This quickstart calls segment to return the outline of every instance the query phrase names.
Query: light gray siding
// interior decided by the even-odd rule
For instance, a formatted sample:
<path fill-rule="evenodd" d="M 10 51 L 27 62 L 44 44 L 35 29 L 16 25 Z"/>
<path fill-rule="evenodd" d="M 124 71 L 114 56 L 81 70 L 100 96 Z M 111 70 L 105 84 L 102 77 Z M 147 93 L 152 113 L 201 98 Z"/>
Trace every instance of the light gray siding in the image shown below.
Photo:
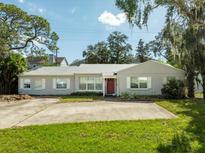
<path fill-rule="evenodd" d="M 23 94 L 38 95 L 68 95 L 74 92 L 75 88 L 74 81 L 74 76 L 24 76 L 19 78 L 19 94 Z M 54 89 L 53 86 L 53 79 L 56 78 L 63 78 L 70 79 L 70 85 L 69 89 L 64 89 L 62 90 L 58 89 Z M 34 87 L 34 84 L 35 80 L 39 80 L 40 79 L 45 79 L 45 89 L 40 90 L 36 90 Z M 21 88 L 20 81 L 22 79 L 30 79 L 31 81 L 31 88 L 29 89 L 25 89 Z"/>
<path fill-rule="evenodd" d="M 92 75 L 84 74 L 86 75 L 82 75 L 64 76 L 27 76 L 19 77 L 19 90 L 18 88 L 19 94 L 42 95 L 68 95 L 74 92 L 78 92 L 79 90 L 79 78 L 83 76 L 89 76 L 98 77 L 102 77 L 102 75 L 100 74 L 90 74 Z M 70 88 L 68 89 L 64 89 L 62 90 L 58 89 L 54 89 L 53 86 L 53 79 L 56 79 L 54 78 L 59 78 L 68 79 L 69 77 L 70 81 Z M 40 79 L 45 79 L 45 89 L 39 90 L 37 90 L 34 88 L 34 84 L 35 80 L 42 80 Z M 25 89 L 21 88 L 20 81 L 22 79 L 30 79 L 31 81 L 31 88 L 29 89 Z M 103 91 L 99 91 L 97 92 L 101 92 Z"/>
<path fill-rule="evenodd" d="M 162 90 L 164 80 L 166 77 L 173 76 L 180 80 L 184 80 L 184 71 L 174 68 L 170 67 L 172 66 L 164 65 L 156 62 L 148 61 L 150 62 L 143 63 L 133 67 L 123 70 L 118 72 L 117 76 L 118 84 L 117 83 L 118 95 L 119 95 L 123 92 L 128 92 L 135 93 L 141 95 L 161 95 L 161 88 Z M 131 76 L 140 77 L 151 77 L 151 88 L 145 89 L 135 89 L 127 88 L 127 77 L 133 77 Z"/>

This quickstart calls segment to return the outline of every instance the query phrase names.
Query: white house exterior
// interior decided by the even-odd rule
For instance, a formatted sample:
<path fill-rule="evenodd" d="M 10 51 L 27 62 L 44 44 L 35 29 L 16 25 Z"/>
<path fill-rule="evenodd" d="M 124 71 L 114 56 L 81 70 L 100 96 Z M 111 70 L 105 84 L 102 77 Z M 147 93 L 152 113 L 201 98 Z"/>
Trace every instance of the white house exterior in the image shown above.
<path fill-rule="evenodd" d="M 79 66 L 53 67 L 43 67 L 36 70 L 25 72 L 19 76 L 19 90 L 18 88 L 20 94 L 41 95 L 68 95 L 75 92 L 85 92 L 89 91 L 96 92 L 101 92 L 105 95 L 119 95 L 124 92 L 136 93 L 140 95 L 161 95 L 161 89 L 168 79 L 175 78 L 180 80 L 184 80 L 184 71 L 167 64 L 163 64 L 159 62 L 155 61 L 149 61 L 139 64 L 83 64 Z"/>

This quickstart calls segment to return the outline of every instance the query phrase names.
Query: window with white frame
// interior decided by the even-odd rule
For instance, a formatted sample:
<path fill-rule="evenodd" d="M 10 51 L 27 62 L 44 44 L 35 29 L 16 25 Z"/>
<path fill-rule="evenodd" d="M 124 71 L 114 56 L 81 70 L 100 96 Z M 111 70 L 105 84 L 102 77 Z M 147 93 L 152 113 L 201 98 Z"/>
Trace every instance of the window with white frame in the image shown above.
<path fill-rule="evenodd" d="M 97 77 L 96 79 L 95 77 L 95 89 L 98 90 L 102 90 L 103 89 L 102 78 L 101 77 Z"/>
<path fill-rule="evenodd" d="M 67 79 L 56 79 L 56 89 L 67 89 Z"/>
<path fill-rule="evenodd" d="M 101 91 L 102 89 L 102 78 L 100 77 L 86 76 L 82 76 L 84 77 L 80 77 L 79 80 L 79 90 L 84 91 Z"/>
<path fill-rule="evenodd" d="M 35 80 L 34 84 L 35 82 L 34 86 L 36 90 L 40 90 L 44 89 L 45 85 L 45 79 L 38 79 L 40 80 Z"/>
<path fill-rule="evenodd" d="M 138 77 L 131 77 L 131 83 L 130 81 L 131 86 L 129 87 L 134 88 L 139 88 L 138 83 Z"/>
<path fill-rule="evenodd" d="M 150 88 L 151 84 L 151 78 L 145 77 L 130 77 L 129 80 L 130 81 L 126 84 L 129 84 L 128 86 L 130 87 L 128 88 L 135 89 L 145 89 Z"/>
<path fill-rule="evenodd" d="M 93 77 L 87 77 L 87 89 L 88 91 L 92 91 L 95 90 L 95 78 Z"/>
<path fill-rule="evenodd" d="M 31 80 L 29 79 L 23 79 L 23 88 L 26 89 L 30 89 L 31 87 Z"/>
<path fill-rule="evenodd" d="M 84 77 L 80 77 L 80 78 L 79 82 L 80 80 L 79 85 L 79 89 L 82 90 L 86 90 L 87 88 L 86 89 L 87 84 L 87 80 L 86 79 L 88 78 Z"/>
<path fill-rule="evenodd" d="M 140 77 L 138 78 L 139 82 L 139 88 L 148 88 L 148 78 L 146 77 Z"/>

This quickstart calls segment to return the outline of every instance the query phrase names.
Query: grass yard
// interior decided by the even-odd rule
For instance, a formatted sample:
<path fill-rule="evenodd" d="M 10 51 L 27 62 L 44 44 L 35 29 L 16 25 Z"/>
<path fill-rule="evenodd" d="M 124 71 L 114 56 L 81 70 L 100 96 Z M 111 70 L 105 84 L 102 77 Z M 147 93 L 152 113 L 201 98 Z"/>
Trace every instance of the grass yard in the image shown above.
<path fill-rule="evenodd" d="M 102 100 L 103 98 L 103 96 L 63 96 L 61 97 L 60 98 L 59 104 L 60 103 L 71 103 L 74 102 L 72 103 L 79 102 L 92 102 L 98 100 Z"/>
<path fill-rule="evenodd" d="M 0 130 L 0 152 L 188 152 L 205 152 L 205 102 L 202 100 L 158 100 L 157 103 L 180 117 L 178 118 L 170 120 L 154 120 L 132 121 L 97 122 L 66 124 L 61 124 L 38 126 L 33 126 L 20 128 Z"/>
<path fill-rule="evenodd" d="M 199 92 L 195 94 L 195 97 L 198 98 L 203 98 L 203 93 L 201 92 Z"/>

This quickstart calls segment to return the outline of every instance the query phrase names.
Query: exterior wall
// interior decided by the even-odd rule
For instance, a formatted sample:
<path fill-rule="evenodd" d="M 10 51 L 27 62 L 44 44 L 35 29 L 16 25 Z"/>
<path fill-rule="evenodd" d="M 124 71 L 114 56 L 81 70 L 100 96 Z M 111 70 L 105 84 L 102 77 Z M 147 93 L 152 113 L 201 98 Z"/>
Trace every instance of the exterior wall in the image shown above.
<path fill-rule="evenodd" d="M 157 62 L 150 61 L 127 69 L 119 71 L 117 74 L 116 85 L 115 91 L 117 92 L 117 95 L 119 95 L 123 92 L 128 92 L 135 93 L 141 95 L 159 95 L 161 94 L 161 90 L 163 86 L 165 77 L 174 76 L 176 77 L 176 79 L 184 80 L 184 71 L 177 69 L 161 64 Z M 59 76 L 27 76 L 19 77 L 19 81 L 22 79 L 30 79 L 31 81 L 31 89 L 21 89 L 20 82 L 19 83 L 19 92 L 20 94 L 41 95 L 68 95 L 74 92 L 76 92 L 80 91 L 79 88 L 79 78 L 82 76 L 89 76 L 102 77 L 103 79 L 103 84 L 104 83 L 102 91 L 96 91 L 98 92 L 102 92 L 106 94 L 107 87 L 106 80 L 102 76 L 102 74 L 76 74 L 72 76 L 61 76 L 59 73 Z M 151 88 L 147 89 L 135 89 L 127 88 L 127 77 L 132 77 L 130 76 L 143 77 L 151 77 Z M 69 78 L 70 80 L 70 87 L 69 89 L 61 90 L 53 88 L 53 79 L 55 78 Z M 39 80 L 40 79 L 45 79 L 45 89 L 41 90 L 38 90 L 34 89 L 34 84 L 35 80 Z"/>
<path fill-rule="evenodd" d="M 118 85 L 117 83 L 118 95 L 119 95 L 123 92 L 128 92 L 135 93 L 141 95 L 161 95 L 161 90 L 163 86 L 164 82 L 164 79 L 168 76 L 174 76 L 177 78 L 175 79 L 184 80 L 184 71 L 173 68 L 170 67 L 156 62 L 149 61 L 149 62 L 126 69 L 119 72 L 118 71 L 117 77 Z M 135 89 L 127 88 L 127 77 L 131 77 L 129 76 L 144 77 L 151 77 L 151 88 L 147 89 Z"/>
<path fill-rule="evenodd" d="M 75 86 L 75 92 L 79 92 L 80 91 L 79 88 L 79 82 L 80 84 L 79 79 L 80 77 L 89 76 L 98 77 L 102 77 L 102 75 L 100 74 L 90 74 L 92 75 L 84 74 L 75 74 L 74 79 L 75 77 L 75 84 L 74 82 Z M 103 92 L 103 90 L 101 91 L 96 91 L 99 92 Z"/>
<path fill-rule="evenodd" d="M 74 80 L 74 76 L 64 76 L 60 77 L 58 76 L 54 76 L 50 77 L 52 76 L 47 77 L 43 76 L 42 77 L 38 76 L 39 77 L 33 76 L 34 77 L 27 76 L 29 77 L 24 76 L 26 77 L 19 77 L 19 84 L 18 88 L 19 94 L 23 94 L 38 95 L 68 95 L 72 93 L 73 92 L 74 92 L 75 87 L 74 82 L 75 84 Z M 55 78 L 69 78 L 70 80 L 70 88 L 68 89 L 62 90 L 58 89 L 54 89 L 53 86 L 53 79 Z M 40 79 L 45 79 L 45 89 L 39 90 L 34 89 L 34 84 L 35 80 L 39 80 Z M 30 79 L 31 81 L 31 88 L 29 89 L 21 89 L 20 80 L 23 79 Z"/>

